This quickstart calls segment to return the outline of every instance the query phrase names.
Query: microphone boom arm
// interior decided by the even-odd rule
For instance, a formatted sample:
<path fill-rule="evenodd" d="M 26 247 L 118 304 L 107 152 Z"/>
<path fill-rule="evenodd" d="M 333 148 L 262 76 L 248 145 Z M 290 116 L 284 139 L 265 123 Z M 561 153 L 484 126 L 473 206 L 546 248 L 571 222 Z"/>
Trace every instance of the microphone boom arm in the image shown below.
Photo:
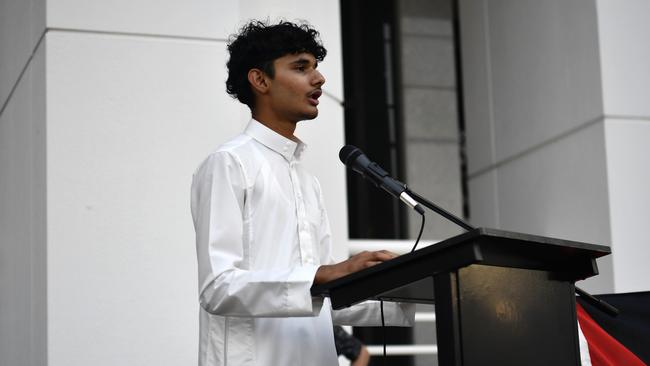
<path fill-rule="evenodd" d="M 411 197 L 424 206 L 437 213 L 459 226 L 468 231 L 476 229 L 465 221 L 454 215 L 442 208 L 436 205 L 432 202 L 414 192 L 407 187 L 405 192 L 407 192 Z"/>
<path fill-rule="evenodd" d="M 412 191 L 407 187 L 405 191 L 415 200 L 424 206 L 432 210 L 468 231 L 476 229 L 463 220 L 452 214 L 423 197 Z M 586 302 L 612 317 L 616 317 L 619 313 L 618 309 L 605 301 L 597 298 L 580 288 L 575 285 L 575 292 L 581 296 Z"/>

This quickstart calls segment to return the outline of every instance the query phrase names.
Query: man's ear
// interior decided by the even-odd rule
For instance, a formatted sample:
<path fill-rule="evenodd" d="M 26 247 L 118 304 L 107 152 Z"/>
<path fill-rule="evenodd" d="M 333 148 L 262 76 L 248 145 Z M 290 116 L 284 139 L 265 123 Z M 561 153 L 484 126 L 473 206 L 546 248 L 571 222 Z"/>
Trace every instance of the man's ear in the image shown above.
<path fill-rule="evenodd" d="M 252 68 L 254 69 L 250 69 L 247 75 L 249 83 L 254 90 L 261 94 L 266 94 L 270 86 L 269 77 L 262 71 L 256 68 Z"/>

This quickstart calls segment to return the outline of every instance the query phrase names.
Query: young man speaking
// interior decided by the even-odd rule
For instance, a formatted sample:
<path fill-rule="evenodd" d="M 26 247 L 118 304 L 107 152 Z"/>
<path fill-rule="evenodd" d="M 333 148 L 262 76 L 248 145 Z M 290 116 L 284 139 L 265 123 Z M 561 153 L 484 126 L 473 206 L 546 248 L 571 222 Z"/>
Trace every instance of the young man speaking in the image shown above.
<path fill-rule="evenodd" d="M 199 275 L 200 323 L 199 366 L 232 365 L 236 366 L 259 365 L 277 366 L 292 365 L 337 366 L 332 323 L 363 325 L 381 325 L 378 304 L 369 302 L 341 311 L 332 311 L 328 300 L 310 297 L 311 285 L 329 281 L 392 258 L 395 254 L 385 251 L 365 252 L 334 265 L 331 255 L 330 229 L 318 180 L 304 169 L 300 160 L 307 146 L 294 135 L 297 122 L 316 118 L 325 77 L 317 70 L 318 62 L 324 59 L 326 51 L 319 41 L 318 32 L 308 26 L 286 22 L 270 25 L 251 21 L 229 44 L 227 92 L 251 109 L 252 117 L 244 133 L 225 143 L 208 156 L 195 172 L 192 187 L 191 204 L 196 236 Z M 393 325 L 412 325 L 414 308 L 406 305 L 386 304 L 386 323 Z"/>

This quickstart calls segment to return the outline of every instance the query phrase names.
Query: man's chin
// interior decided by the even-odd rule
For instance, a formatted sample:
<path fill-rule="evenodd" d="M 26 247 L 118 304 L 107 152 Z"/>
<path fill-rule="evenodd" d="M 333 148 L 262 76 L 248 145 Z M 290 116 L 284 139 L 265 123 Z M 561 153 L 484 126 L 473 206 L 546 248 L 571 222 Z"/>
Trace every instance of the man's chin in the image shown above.
<path fill-rule="evenodd" d="M 310 112 L 303 115 L 303 120 L 310 120 L 315 119 L 318 115 L 318 110 L 313 111 L 315 112 Z"/>

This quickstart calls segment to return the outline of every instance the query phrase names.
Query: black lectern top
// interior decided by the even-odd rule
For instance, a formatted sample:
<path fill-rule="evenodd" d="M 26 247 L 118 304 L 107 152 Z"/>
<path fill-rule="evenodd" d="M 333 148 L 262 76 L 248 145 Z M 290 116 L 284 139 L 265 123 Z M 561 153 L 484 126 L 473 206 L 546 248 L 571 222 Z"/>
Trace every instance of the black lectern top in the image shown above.
<path fill-rule="evenodd" d="M 606 246 L 486 228 L 478 228 L 416 251 L 324 284 L 312 286 L 312 296 L 330 296 L 334 309 L 343 308 L 368 299 L 379 298 L 426 303 L 433 301 L 433 293 L 432 282 L 424 283 L 423 290 L 390 292 L 397 289 L 415 285 L 419 282 L 428 281 L 434 275 L 475 264 L 549 271 L 557 280 L 572 281 L 584 279 L 598 274 L 595 259 L 611 253 L 610 248 Z"/>

